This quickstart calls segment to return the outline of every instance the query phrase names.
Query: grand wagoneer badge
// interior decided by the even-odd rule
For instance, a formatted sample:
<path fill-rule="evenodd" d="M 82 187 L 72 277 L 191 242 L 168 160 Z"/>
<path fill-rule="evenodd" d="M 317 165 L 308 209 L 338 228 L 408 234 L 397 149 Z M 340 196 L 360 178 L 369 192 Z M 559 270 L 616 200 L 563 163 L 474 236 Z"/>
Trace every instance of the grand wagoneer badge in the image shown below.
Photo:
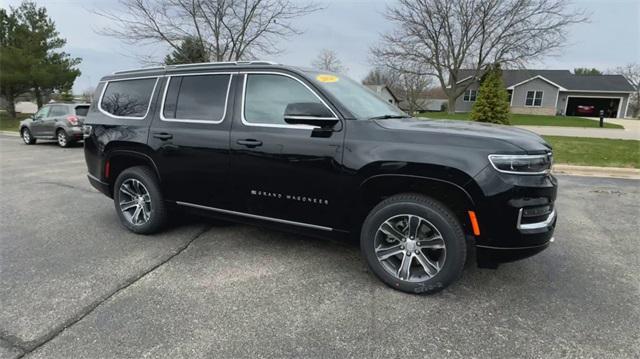
<path fill-rule="evenodd" d="M 266 197 L 285 200 L 317 204 L 322 205 L 328 205 L 329 201 L 325 199 L 314 197 L 305 196 L 289 194 L 284 194 L 275 192 L 256 190 L 251 190 L 251 195 L 254 196 Z"/>

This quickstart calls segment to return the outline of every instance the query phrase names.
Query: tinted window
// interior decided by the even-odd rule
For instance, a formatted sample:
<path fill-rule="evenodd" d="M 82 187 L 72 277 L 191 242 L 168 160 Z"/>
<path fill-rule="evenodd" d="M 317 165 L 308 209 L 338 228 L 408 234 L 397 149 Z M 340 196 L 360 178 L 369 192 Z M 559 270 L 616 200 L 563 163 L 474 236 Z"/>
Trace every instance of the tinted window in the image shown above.
<path fill-rule="evenodd" d="M 230 75 L 195 75 L 193 76 L 177 76 L 171 77 L 167 91 L 163 110 L 163 114 L 166 119 L 193 120 L 218 122 L 222 120 L 225 112 L 225 106 L 228 88 L 230 79 Z"/>
<path fill-rule="evenodd" d="M 51 106 L 51 109 L 49 113 L 48 117 L 58 117 L 67 115 L 67 110 L 66 106 L 57 106 L 53 105 L 55 106 Z"/>
<path fill-rule="evenodd" d="M 284 114 L 286 106 L 291 103 L 304 102 L 311 102 L 322 103 L 309 89 L 297 80 L 285 76 L 266 74 L 249 74 L 246 83 L 244 113 L 245 120 L 250 123 L 273 124 L 286 124 L 284 120 Z"/>
<path fill-rule="evenodd" d="M 101 108 L 105 111 L 115 116 L 138 117 L 144 117 L 148 109 L 152 93 L 157 78 L 148 78 L 142 79 L 128 80 L 109 82 L 103 96 L 101 103 Z"/>
<path fill-rule="evenodd" d="M 89 106 L 76 106 L 75 109 L 75 114 L 79 116 L 86 116 L 88 112 L 89 108 Z"/>

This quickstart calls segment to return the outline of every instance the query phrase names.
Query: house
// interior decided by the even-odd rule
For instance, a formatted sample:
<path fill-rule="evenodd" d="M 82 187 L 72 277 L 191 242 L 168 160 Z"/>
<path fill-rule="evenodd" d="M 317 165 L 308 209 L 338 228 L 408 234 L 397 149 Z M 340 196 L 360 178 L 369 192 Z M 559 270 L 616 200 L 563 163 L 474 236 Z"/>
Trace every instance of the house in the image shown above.
<path fill-rule="evenodd" d="M 399 102 L 399 100 L 389 87 L 385 85 L 364 85 L 378 95 L 380 97 L 386 101 L 396 106 L 398 106 Z"/>
<path fill-rule="evenodd" d="M 512 113 L 548 115 L 585 116 L 599 116 L 599 112 L 603 110 L 606 117 L 617 118 L 627 117 L 629 98 L 634 89 L 630 83 L 621 75 L 576 75 L 567 70 L 502 70 L 503 81 L 509 93 L 509 99 Z M 478 94 L 479 81 L 474 77 L 474 70 L 460 70 L 458 84 L 464 84 L 472 82 L 469 88 L 455 101 L 455 112 L 470 112 Z"/>

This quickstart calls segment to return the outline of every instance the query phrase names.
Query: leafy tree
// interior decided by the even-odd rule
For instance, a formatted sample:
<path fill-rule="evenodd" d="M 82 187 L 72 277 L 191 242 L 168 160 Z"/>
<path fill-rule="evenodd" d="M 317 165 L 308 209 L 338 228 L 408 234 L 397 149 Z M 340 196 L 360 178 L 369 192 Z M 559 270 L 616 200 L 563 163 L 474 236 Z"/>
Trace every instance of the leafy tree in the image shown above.
<path fill-rule="evenodd" d="M 23 49 L 19 48 L 21 37 L 19 33 L 23 32 L 24 28 L 20 26 L 14 13 L 9 13 L 4 9 L 0 9 L 0 96 L 4 97 L 7 103 L 6 109 L 12 118 L 16 118 L 15 105 L 16 98 L 30 89 L 29 82 L 29 64 L 23 60 L 25 54 Z"/>
<path fill-rule="evenodd" d="M 65 89 L 60 93 L 59 99 L 63 102 L 72 102 L 74 99 L 74 97 L 70 89 Z"/>
<path fill-rule="evenodd" d="M 602 75 L 603 73 L 599 70 L 595 68 L 590 68 L 592 69 L 586 68 L 575 68 L 574 70 L 574 74 L 577 75 Z"/>
<path fill-rule="evenodd" d="M 29 91 L 33 93 L 39 107 L 43 106 L 44 98 L 57 90 L 61 91 L 66 88 L 70 88 L 80 72 L 76 67 L 80 62 L 80 58 L 72 58 L 60 49 L 67 43 L 65 39 L 61 38 L 55 28 L 55 23 L 47 17 L 46 7 L 38 8 L 32 1 L 24 1 L 18 8 L 10 8 L 9 12 L 3 9 L 0 13 L 0 38 L 2 74 L 0 79 L 2 91 L 1 95 L 9 102 L 8 111 L 15 117 L 15 109 L 13 104 L 17 96 Z"/>
<path fill-rule="evenodd" d="M 202 42 L 198 40 L 198 38 L 189 36 L 185 38 L 177 49 L 175 49 L 165 57 L 164 63 L 168 65 L 207 62 L 208 60 L 207 54 Z"/>
<path fill-rule="evenodd" d="M 479 90 L 476 101 L 473 106 L 470 118 L 475 121 L 503 124 L 510 124 L 509 115 L 509 108 L 508 93 L 502 80 L 501 68 L 497 64 L 492 66 L 484 75 Z"/>

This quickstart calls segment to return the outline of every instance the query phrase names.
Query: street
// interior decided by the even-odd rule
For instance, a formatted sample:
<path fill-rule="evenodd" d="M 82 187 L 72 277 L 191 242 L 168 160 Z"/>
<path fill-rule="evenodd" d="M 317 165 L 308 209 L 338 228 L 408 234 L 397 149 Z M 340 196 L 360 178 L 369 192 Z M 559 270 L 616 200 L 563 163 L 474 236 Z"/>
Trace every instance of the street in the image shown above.
<path fill-rule="evenodd" d="M 181 219 L 157 236 L 135 235 L 120 225 L 111 200 L 94 190 L 87 181 L 82 145 L 61 149 L 53 142 L 40 141 L 34 146 L 25 146 L 20 138 L 0 135 L 0 358 L 137 358 L 141 357 L 192 358 L 284 357 L 361 358 L 395 357 L 558 358 L 573 357 L 640 358 L 640 181 L 566 176 L 559 176 L 558 221 L 554 245 L 537 256 L 489 270 L 467 266 L 460 281 L 433 296 L 408 295 L 386 287 L 369 272 L 356 244 L 321 240 L 244 225 L 225 225 L 197 217 Z"/>

